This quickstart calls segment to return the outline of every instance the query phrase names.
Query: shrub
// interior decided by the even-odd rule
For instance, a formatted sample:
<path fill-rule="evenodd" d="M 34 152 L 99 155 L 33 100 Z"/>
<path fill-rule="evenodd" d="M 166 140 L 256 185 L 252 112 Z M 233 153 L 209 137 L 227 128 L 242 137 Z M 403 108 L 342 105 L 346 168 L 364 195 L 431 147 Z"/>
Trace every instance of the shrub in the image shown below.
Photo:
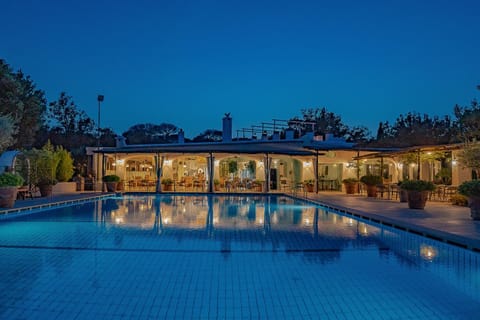
<path fill-rule="evenodd" d="M 465 196 L 469 197 L 470 196 L 480 196 L 480 180 L 473 180 L 469 181 L 466 181 L 459 185 L 458 189 L 458 193 Z"/>
<path fill-rule="evenodd" d="M 360 181 L 366 185 L 371 185 L 369 186 L 377 185 L 382 183 L 382 179 L 381 176 L 373 175 L 365 175 L 360 178 Z"/>
<path fill-rule="evenodd" d="M 15 173 L 11 173 L 5 172 L 7 173 L 0 174 L 0 187 L 18 187 L 22 185 L 24 181 L 24 179 L 19 175 Z"/>
<path fill-rule="evenodd" d="M 309 180 L 305 180 L 304 183 L 306 185 L 308 185 L 313 186 L 314 184 L 314 180 L 312 179 L 307 179 Z"/>
<path fill-rule="evenodd" d="M 345 178 L 347 179 L 343 179 L 342 182 L 347 184 L 354 183 L 358 183 L 359 181 L 358 179 L 354 178 Z"/>
<path fill-rule="evenodd" d="M 62 182 L 69 181 L 72 177 L 74 172 L 73 165 L 73 160 L 69 152 L 61 147 L 60 145 L 55 152 L 58 159 L 58 164 L 56 170 L 56 176 L 57 180 Z"/>
<path fill-rule="evenodd" d="M 52 144 L 48 141 L 41 149 L 33 149 L 27 152 L 26 151 L 26 156 L 30 161 L 30 182 L 36 185 L 53 185 L 57 183 L 56 177 L 58 162 L 58 157 L 55 152 Z"/>
<path fill-rule="evenodd" d="M 401 189 L 402 189 L 410 191 L 431 191 L 435 190 L 435 186 L 432 181 L 416 180 L 405 180 L 407 181 L 403 181 L 401 185 Z"/>
<path fill-rule="evenodd" d="M 462 206 L 468 207 L 468 199 L 466 196 L 459 194 L 455 194 L 450 197 L 450 201 L 453 205 Z"/>
<path fill-rule="evenodd" d="M 102 181 L 105 182 L 118 182 L 120 181 L 120 177 L 116 175 L 105 175 L 104 177 L 103 175 Z"/>
<path fill-rule="evenodd" d="M 169 185 L 173 184 L 173 180 L 170 178 L 165 178 L 161 180 L 161 183 L 165 185 Z"/>

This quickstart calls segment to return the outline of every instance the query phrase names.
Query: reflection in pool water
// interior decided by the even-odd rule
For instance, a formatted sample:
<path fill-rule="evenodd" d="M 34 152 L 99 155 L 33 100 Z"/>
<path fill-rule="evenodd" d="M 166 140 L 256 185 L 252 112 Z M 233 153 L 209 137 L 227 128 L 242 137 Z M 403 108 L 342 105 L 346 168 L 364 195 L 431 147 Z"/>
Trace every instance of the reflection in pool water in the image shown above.
<path fill-rule="evenodd" d="M 33 214 L 0 223 L 0 274 L 0 318 L 149 318 L 298 318 L 371 319 L 374 315 L 383 318 L 442 319 L 476 317 L 480 310 L 480 258 L 476 253 L 394 229 L 365 222 L 284 196 L 165 196 L 150 195 L 121 197 Z"/>

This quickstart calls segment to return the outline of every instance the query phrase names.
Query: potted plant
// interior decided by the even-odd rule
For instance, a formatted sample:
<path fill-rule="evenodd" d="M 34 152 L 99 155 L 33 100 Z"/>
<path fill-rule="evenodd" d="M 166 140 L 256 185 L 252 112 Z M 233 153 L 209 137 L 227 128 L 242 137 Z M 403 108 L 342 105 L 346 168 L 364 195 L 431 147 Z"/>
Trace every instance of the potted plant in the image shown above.
<path fill-rule="evenodd" d="M 358 179 L 354 178 L 345 178 L 347 179 L 343 179 L 342 181 L 345 187 L 346 194 L 353 194 L 357 192 L 358 190 Z"/>
<path fill-rule="evenodd" d="M 164 186 L 163 189 L 165 191 L 172 191 L 173 189 L 173 180 L 170 178 L 163 178 L 161 181 L 162 185 Z"/>
<path fill-rule="evenodd" d="M 30 161 L 31 170 L 29 172 L 30 182 L 38 187 L 42 197 L 50 196 L 52 193 L 52 188 L 57 182 L 56 175 L 59 162 L 59 156 L 55 151 L 53 146 L 49 141 L 40 149 L 32 149 L 25 154 Z"/>
<path fill-rule="evenodd" d="M 304 182 L 304 186 L 307 192 L 313 192 L 314 186 L 314 180 L 312 179 L 308 179 L 310 180 L 305 180 Z"/>
<path fill-rule="evenodd" d="M 107 191 L 110 192 L 114 192 L 117 190 L 117 186 L 120 181 L 120 177 L 116 175 L 106 175 L 102 177 L 102 181 L 106 184 Z"/>
<path fill-rule="evenodd" d="M 252 182 L 252 186 L 254 190 L 255 191 L 260 192 L 264 191 L 263 190 L 264 181 L 260 180 L 257 180 Z"/>
<path fill-rule="evenodd" d="M 220 180 L 216 179 L 214 179 L 214 190 L 216 191 L 220 191 Z"/>
<path fill-rule="evenodd" d="M 473 180 L 471 181 L 466 181 L 459 185 L 458 189 L 458 193 L 467 197 L 468 197 L 468 206 L 470 207 L 471 215 L 472 220 L 480 220 L 480 180 Z"/>
<path fill-rule="evenodd" d="M 0 174 L 0 207 L 4 207 L 9 208 L 13 207 L 14 204 L 17 197 L 18 186 L 19 188 L 23 183 L 24 179 L 19 175 L 14 173 L 10 173 L 6 172 L 7 173 Z"/>
<path fill-rule="evenodd" d="M 360 179 L 360 183 L 361 182 L 367 186 L 367 196 L 370 197 L 376 197 L 377 195 L 377 185 L 381 184 L 382 182 L 382 177 L 377 175 L 373 175 L 369 174 L 369 175 L 362 176 Z"/>
<path fill-rule="evenodd" d="M 435 190 L 435 186 L 432 181 L 416 180 L 408 180 L 401 183 L 401 188 L 407 191 L 408 195 L 408 205 L 410 209 L 424 209 L 428 196 L 430 192 Z"/>

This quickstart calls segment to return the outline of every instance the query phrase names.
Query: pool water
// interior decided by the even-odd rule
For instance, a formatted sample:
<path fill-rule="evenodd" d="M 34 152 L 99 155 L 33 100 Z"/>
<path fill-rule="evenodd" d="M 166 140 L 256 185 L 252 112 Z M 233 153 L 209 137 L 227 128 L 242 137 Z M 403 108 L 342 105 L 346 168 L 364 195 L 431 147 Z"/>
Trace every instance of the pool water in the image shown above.
<path fill-rule="evenodd" d="M 284 196 L 183 196 L 151 195 L 118 197 L 44 211 L 0 222 L 0 319 L 371 319 L 478 319 L 480 314 L 480 254 L 398 230 L 365 222 Z"/>

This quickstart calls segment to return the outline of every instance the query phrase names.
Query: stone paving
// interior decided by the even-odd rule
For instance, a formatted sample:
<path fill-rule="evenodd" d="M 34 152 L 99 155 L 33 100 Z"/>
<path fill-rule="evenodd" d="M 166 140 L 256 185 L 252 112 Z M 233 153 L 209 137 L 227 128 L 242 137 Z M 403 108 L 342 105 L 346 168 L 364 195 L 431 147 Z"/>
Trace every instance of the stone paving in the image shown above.
<path fill-rule="evenodd" d="M 428 236 L 433 238 L 467 247 L 476 251 L 480 251 L 480 221 L 475 221 L 470 218 L 470 210 L 468 207 L 454 206 L 448 202 L 428 201 L 423 210 L 409 209 L 407 203 L 401 203 L 397 200 L 391 200 L 376 198 L 369 198 L 359 195 L 348 195 L 337 192 L 324 192 L 317 194 L 307 193 L 306 198 L 322 204 L 343 210 L 351 214 L 363 217 L 374 221 L 378 220 L 384 224 L 391 225 Z"/>

